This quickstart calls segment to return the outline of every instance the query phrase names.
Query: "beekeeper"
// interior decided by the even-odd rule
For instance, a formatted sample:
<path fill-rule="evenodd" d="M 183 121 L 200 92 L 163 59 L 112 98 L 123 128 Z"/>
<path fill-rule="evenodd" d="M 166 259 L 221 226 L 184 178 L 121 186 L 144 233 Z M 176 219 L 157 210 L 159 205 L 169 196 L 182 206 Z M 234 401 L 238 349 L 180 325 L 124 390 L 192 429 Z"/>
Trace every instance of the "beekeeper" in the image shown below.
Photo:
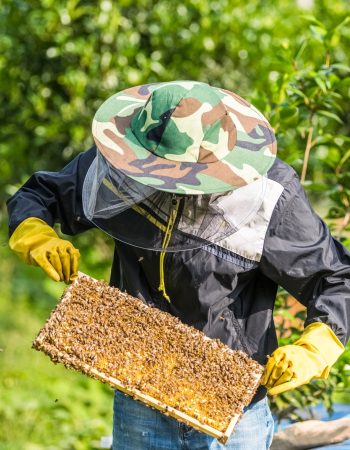
<path fill-rule="evenodd" d="M 8 202 L 10 221 L 10 246 L 26 263 L 39 266 L 54 280 L 68 283 L 77 276 L 79 252 L 69 241 L 60 238 L 52 228 L 58 221 L 64 234 L 75 235 L 95 226 L 112 236 L 116 243 L 110 284 L 178 317 L 213 338 L 218 338 L 233 349 L 241 349 L 267 367 L 261 385 L 228 444 L 224 446 L 214 439 L 116 392 L 114 407 L 113 448 L 118 450 L 173 449 L 265 449 L 269 447 L 273 432 L 273 422 L 266 398 L 266 390 L 273 396 L 318 378 L 326 378 L 349 338 L 350 308 L 350 256 L 346 249 L 332 237 L 326 225 L 313 211 L 293 169 L 276 157 L 276 140 L 272 129 L 265 117 L 252 105 L 232 92 L 195 81 L 177 81 L 132 87 L 113 95 L 97 110 L 92 127 L 95 146 L 77 156 L 60 172 L 36 172 Z M 308 308 L 304 332 L 294 344 L 278 348 L 273 319 L 273 309 L 278 285 L 282 286 Z"/>

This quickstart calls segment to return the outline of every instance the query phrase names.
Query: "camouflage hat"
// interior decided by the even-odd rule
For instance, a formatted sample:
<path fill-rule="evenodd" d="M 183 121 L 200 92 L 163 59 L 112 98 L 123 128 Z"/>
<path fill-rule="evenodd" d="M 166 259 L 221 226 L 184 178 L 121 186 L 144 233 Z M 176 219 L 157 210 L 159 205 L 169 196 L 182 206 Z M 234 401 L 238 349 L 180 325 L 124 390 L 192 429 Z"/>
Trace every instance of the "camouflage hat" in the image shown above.
<path fill-rule="evenodd" d="M 256 180 L 265 174 L 273 163 L 276 155 L 276 141 L 273 131 L 266 118 L 253 106 L 232 92 L 203 83 L 194 81 L 175 81 L 143 85 L 127 89 L 112 96 L 101 105 L 93 119 L 92 132 L 98 149 L 112 165 L 133 179 L 145 185 L 167 192 L 198 194 L 226 192 L 245 185 Z"/>

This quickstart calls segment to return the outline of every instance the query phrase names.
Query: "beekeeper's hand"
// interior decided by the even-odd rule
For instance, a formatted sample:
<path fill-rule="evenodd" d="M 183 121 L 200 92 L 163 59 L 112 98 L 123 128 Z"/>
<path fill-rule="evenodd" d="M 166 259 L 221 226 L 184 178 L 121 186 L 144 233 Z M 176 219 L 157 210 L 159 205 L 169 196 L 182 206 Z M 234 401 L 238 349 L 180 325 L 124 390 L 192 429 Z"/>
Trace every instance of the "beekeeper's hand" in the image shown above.
<path fill-rule="evenodd" d="M 299 339 L 292 345 L 283 346 L 274 351 L 268 360 L 261 383 L 267 387 L 269 395 L 275 395 L 297 387 L 306 384 L 313 379 L 317 378 L 326 379 L 332 366 L 344 350 L 344 346 L 330 328 L 324 323 L 316 322 L 307 326 Z"/>
<path fill-rule="evenodd" d="M 65 281 L 67 284 L 75 279 L 78 273 L 78 265 L 80 253 L 69 241 L 61 239 L 51 227 L 45 222 L 38 218 L 31 217 L 21 222 L 12 235 L 9 242 L 10 248 L 28 264 L 40 266 L 47 274 L 51 278 L 55 281 Z"/>

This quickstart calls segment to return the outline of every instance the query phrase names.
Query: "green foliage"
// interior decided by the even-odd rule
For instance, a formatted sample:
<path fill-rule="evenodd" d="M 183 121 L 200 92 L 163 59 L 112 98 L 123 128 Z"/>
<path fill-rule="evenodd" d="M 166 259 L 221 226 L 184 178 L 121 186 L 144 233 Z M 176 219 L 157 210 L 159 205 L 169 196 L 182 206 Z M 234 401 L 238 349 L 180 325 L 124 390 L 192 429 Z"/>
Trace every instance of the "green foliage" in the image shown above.
<path fill-rule="evenodd" d="M 316 20 L 295 7 L 294 1 L 253 0 L 249 2 L 234 0 L 186 0 L 180 4 L 166 0 L 151 2 L 146 0 L 113 2 L 109 0 L 92 1 L 32 0 L 25 2 L 18 0 L 4 0 L 2 4 L 0 49 L 1 121 L 4 138 L 0 146 L 2 159 L 0 192 L 9 194 L 35 170 L 55 170 L 75 154 L 88 148 L 92 143 L 90 125 L 94 113 L 103 100 L 113 93 L 128 86 L 147 82 L 177 79 L 197 79 L 234 90 L 251 100 L 268 115 L 276 129 L 283 158 L 300 169 L 310 123 L 314 126 L 315 147 L 325 154 L 331 144 L 337 149 L 342 148 L 346 131 L 343 109 L 349 96 L 348 57 L 347 50 L 350 39 L 346 16 L 348 10 L 346 0 L 333 2 L 317 1 L 313 11 L 321 18 Z M 312 170 L 320 153 L 315 151 L 312 158 Z M 340 135 L 337 142 L 332 142 L 335 135 Z"/>
<path fill-rule="evenodd" d="M 53 365 L 47 356 L 31 349 L 31 343 L 54 307 L 64 288 L 63 283 L 54 283 L 46 277 L 36 268 L 23 265 L 6 247 L 0 246 L 1 291 L 0 314 L 0 389 L 1 396 L 0 409 L 0 450 L 39 450 L 44 449 L 81 450 L 99 448 L 100 436 L 111 435 L 112 411 L 112 389 L 75 372 L 69 371 L 60 365 Z M 94 263 L 99 262 L 99 269 L 95 270 L 96 276 L 107 278 L 107 261 L 111 257 L 107 254 L 104 260 L 100 254 L 92 257 L 88 254 L 82 265 L 82 270 L 93 271 Z M 98 245 L 101 241 L 100 233 L 89 233 L 81 237 L 94 240 Z M 6 232 L 3 226 L 1 231 Z"/>
<path fill-rule="evenodd" d="M 337 60 L 340 42 L 348 40 L 350 17 L 345 17 L 335 26 L 327 28 L 324 23 L 310 16 L 304 18 L 311 33 L 302 40 L 300 46 L 292 48 L 289 44 L 283 46 L 279 57 L 281 64 L 279 71 L 274 75 L 276 83 L 266 103 L 274 106 L 270 110 L 269 118 L 277 133 L 281 157 L 292 165 L 300 174 L 303 182 L 320 214 L 327 220 L 335 236 L 342 240 L 344 245 L 349 245 L 349 222 L 350 218 L 349 173 L 350 140 L 349 135 L 348 111 L 350 71 L 349 60 L 342 55 L 342 59 Z M 331 414 L 334 399 L 349 399 L 349 376 L 350 352 L 348 348 L 331 372 L 327 381 L 314 381 L 307 385 L 293 391 L 284 393 L 271 400 L 272 409 L 280 421 L 284 418 L 300 419 L 301 410 L 322 402 Z M 280 334 L 280 345 L 286 345 L 295 341 L 300 334 L 300 329 L 289 327 L 287 337 L 283 321 L 279 328 Z M 290 319 L 286 302 L 287 294 L 281 290 L 276 305 L 277 312 L 286 319 Z M 319 50 L 320 57 L 309 60 L 305 59 L 306 48 L 315 43 Z M 305 320 L 305 312 L 296 315 Z"/>
<path fill-rule="evenodd" d="M 349 123 L 350 65 L 349 61 L 350 33 L 347 0 L 315 0 L 312 9 L 303 10 L 295 0 L 251 0 L 247 2 L 236 0 L 186 0 L 182 2 L 139 0 L 130 1 L 92 0 L 3 0 L 0 18 L 0 118 L 3 137 L 0 143 L 0 222 L 6 222 L 5 201 L 35 170 L 58 170 L 78 152 L 86 150 L 92 143 L 90 128 L 94 112 L 109 95 L 126 87 L 147 82 L 181 79 L 195 79 L 236 91 L 263 111 L 275 128 L 281 158 L 291 164 L 301 176 L 317 211 L 325 218 L 337 237 L 350 247 L 350 190 L 349 186 L 350 152 Z M 76 387 L 73 400 L 79 405 L 76 410 L 71 401 L 64 407 L 50 404 L 54 389 L 69 395 L 59 377 L 70 377 L 64 370 L 58 372 L 45 362 L 37 362 L 21 346 L 31 340 L 59 296 L 57 285 L 41 276 L 36 268 L 26 268 L 1 247 L 0 267 L 7 280 L 2 289 L 2 304 L 5 316 L 1 323 L 0 347 L 5 349 L 0 353 L 1 383 L 6 380 L 6 402 L 0 408 L 0 435 L 8 436 L 3 448 L 39 449 L 44 448 L 89 448 L 88 439 L 94 439 L 95 431 L 87 437 L 89 426 L 83 421 L 83 437 L 76 418 L 82 416 L 97 420 L 103 416 L 106 392 L 101 388 L 80 387 L 80 378 L 69 378 L 69 385 Z M 277 397 L 273 402 L 274 409 L 280 417 L 286 414 L 293 417 L 297 407 L 308 406 L 320 399 L 331 406 L 332 393 L 349 389 L 348 378 L 349 350 L 333 370 L 329 382 L 311 383 L 308 387 Z M 73 239 L 83 254 L 82 269 L 95 276 L 107 278 L 112 252 L 109 240 L 95 230 Z M 22 396 L 26 404 L 35 400 L 36 406 L 20 415 Z M 56 433 L 44 432 L 40 442 L 36 421 Z M 292 335 L 282 339 L 281 343 L 290 343 L 300 330 L 292 330 Z M 84 401 L 92 396 L 91 408 L 86 413 Z M 287 317 L 281 293 L 279 311 Z M 67 443 L 49 441 L 53 437 L 66 439 Z M 19 356 L 17 360 L 9 358 L 8 350 Z M 14 343 L 6 348 L 5 335 Z M 49 416 L 57 409 L 54 425 Z M 69 441 L 72 434 L 77 436 L 75 444 Z M 28 381 L 34 370 L 38 377 Z M 29 334 L 25 333 L 24 319 L 28 325 Z M 2 245 L 7 245 L 4 231 Z M 18 424 L 13 432 L 13 420 Z"/>

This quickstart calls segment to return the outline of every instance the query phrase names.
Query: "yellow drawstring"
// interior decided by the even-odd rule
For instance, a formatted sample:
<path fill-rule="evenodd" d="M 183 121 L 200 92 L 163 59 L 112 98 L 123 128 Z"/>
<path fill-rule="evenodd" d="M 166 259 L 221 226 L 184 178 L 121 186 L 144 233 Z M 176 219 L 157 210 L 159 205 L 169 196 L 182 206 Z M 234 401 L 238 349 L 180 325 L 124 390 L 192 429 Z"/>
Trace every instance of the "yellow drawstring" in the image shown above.
<path fill-rule="evenodd" d="M 178 211 L 179 201 L 173 196 L 172 202 L 172 206 L 167 227 L 166 227 L 154 217 L 138 205 L 135 205 L 118 191 L 113 185 L 112 183 L 105 179 L 104 178 L 103 184 L 126 202 L 130 204 L 131 208 L 145 217 L 153 224 L 165 233 L 161 248 L 165 250 L 160 253 L 160 282 L 158 290 L 162 292 L 164 298 L 170 303 L 170 298 L 166 292 L 164 277 L 164 260 L 166 252 L 165 251 L 169 244 L 174 226 L 176 219 Z"/>
<path fill-rule="evenodd" d="M 169 244 L 176 219 L 178 211 L 179 201 L 174 197 L 171 204 L 175 206 L 171 208 L 169 219 L 165 233 L 162 245 L 162 251 L 160 255 L 160 282 L 158 290 L 162 292 L 163 297 L 170 303 L 170 298 L 166 292 L 164 276 L 164 260 L 166 252 L 165 251 Z"/>

